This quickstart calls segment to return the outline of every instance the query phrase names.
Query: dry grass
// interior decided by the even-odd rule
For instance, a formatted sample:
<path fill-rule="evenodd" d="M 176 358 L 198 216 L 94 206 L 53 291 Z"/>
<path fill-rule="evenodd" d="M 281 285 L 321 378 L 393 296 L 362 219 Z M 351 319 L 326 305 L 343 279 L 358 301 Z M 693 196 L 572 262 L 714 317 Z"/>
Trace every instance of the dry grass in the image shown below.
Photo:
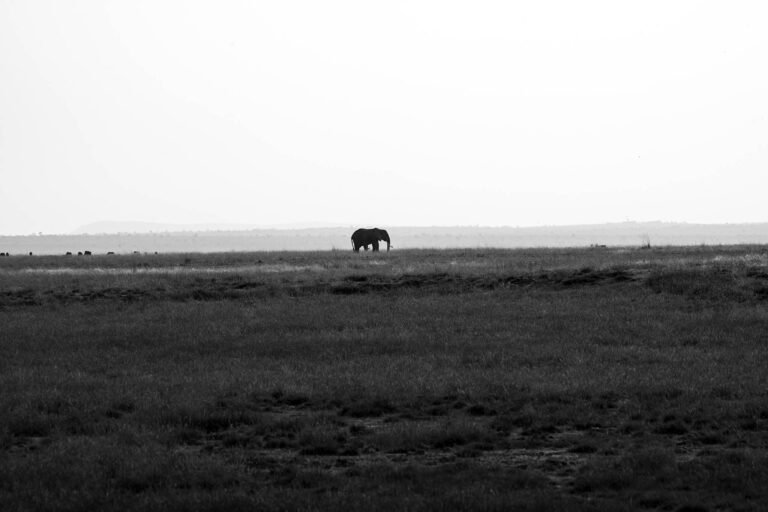
<path fill-rule="evenodd" d="M 768 410 L 765 333 L 768 326 L 768 252 L 762 247 L 480 251 L 406 251 L 387 254 L 286 253 L 72 257 L 12 257 L 0 261 L 0 507 L 4 510 L 59 509 L 280 509 L 520 509 L 524 510 L 765 509 L 768 499 L 764 486 L 768 439 Z"/>

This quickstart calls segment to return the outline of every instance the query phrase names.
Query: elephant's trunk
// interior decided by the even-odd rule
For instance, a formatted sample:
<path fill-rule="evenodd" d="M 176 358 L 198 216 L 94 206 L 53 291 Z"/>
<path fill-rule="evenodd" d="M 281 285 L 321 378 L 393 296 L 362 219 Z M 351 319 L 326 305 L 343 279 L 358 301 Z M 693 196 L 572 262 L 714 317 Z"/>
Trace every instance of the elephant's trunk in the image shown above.
<path fill-rule="evenodd" d="M 381 230 L 380 236 L 380 240 L 385 241 L 386 241 L 387 245 L 387 250 L 389 253 L 390 249 L 390 239 L 389 235 L 386 230 Z"/>

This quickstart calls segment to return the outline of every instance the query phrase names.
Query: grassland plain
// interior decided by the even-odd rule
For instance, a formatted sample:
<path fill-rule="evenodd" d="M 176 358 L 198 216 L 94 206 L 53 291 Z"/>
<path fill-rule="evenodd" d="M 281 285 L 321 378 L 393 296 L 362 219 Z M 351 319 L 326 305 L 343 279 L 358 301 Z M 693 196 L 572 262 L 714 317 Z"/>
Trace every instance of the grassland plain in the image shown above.
<path fill-rule="evenodd" d="M 764 245 L 649 249 L 423 250 L 355 254 L 340 252 L 13 257 L 0 259 L 0 510 L 20 510 L 766 510 L 768 506 L 768 249 Z"/>

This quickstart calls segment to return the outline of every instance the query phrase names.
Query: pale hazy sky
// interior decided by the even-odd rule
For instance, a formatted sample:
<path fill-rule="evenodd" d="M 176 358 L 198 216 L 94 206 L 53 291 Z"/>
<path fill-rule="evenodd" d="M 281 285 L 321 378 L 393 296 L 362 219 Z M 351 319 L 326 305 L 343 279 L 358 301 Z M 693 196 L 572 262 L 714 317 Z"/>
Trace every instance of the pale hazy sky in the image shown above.
<path fill-rule="evenodd" d="M 707 222 L 768 221 L 768 9 L 765 1 L 611 1 L 447 2 L 122 0 L 0 0 L 0 234 L 58 233 L 101 219 L 180 223 L 243 223 L 268 225 L 319 221 L 363 225 L 534 225 L 636 220 Z"/>

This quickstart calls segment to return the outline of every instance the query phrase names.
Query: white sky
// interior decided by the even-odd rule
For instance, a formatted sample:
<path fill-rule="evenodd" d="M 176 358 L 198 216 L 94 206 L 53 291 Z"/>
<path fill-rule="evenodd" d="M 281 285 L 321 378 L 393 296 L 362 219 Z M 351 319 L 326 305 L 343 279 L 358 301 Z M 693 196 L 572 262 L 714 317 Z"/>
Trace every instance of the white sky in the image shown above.
<path fill-rule="evenodd" d="M 404 2 L 133 0 L 0 0 L 0 234 L 58 233 L 101 219 L 182 223 L 246 223 L 267 225 L 318 221 L 362 225 L 540 225 L 635 220 L 706 222 L 768 222 L 768 5 L 763 2 L 654 1 Z"/>

